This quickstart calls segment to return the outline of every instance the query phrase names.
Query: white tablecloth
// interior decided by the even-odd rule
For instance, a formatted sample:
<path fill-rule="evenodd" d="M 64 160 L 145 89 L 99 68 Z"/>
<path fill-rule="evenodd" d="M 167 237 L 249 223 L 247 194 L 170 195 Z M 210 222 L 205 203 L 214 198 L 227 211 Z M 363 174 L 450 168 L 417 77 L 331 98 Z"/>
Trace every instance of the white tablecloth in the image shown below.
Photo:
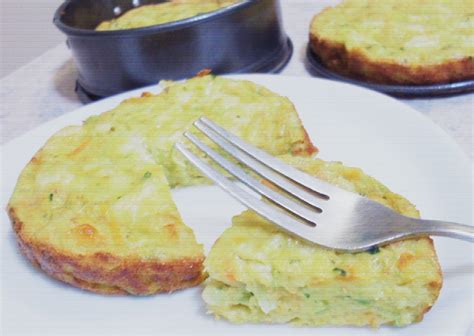
<path fill-rule="evenodd" d="M 74 91 L 75 82 L 77 74 L 71 55 L 65 44 L 61 44 L 40 56 L 28 64 L 0 80 L 1 120 L 1 143 L 4 143 L 51 119 L 78 108 L 82 105 Z M 474 107 L 474 93 L 446 98 L 418 99 L 402 99 L 406 103 L 427 116 L 448 133 L 463 149 L 468 156 L 473 157 L 472 140 L 473 117 Z M 280 73 L 284 75 L 301 76 L 311 76 L 305 68 L 304 63 L 309 23 L 313 14 L 325 7 L 338 1 L 298 0 L 282 0 L 283 19 L 286 31 L 294 45 L 294 53 L 289 65 Z"/>

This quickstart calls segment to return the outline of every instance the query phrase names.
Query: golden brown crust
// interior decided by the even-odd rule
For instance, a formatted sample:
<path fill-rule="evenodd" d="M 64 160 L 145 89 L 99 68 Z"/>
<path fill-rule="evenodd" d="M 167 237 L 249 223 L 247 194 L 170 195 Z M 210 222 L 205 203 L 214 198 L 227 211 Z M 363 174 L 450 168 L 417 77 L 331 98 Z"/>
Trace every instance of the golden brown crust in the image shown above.
<path fill-rule="evenodd" d="M 416 65 L 402 64 L 385 60 L 376 61 L 369 59 L 361 50 L 348 50 L 344 44 L 321 38 L 312 32 L 310 34 L 310 45 L 311 49 L 320 59 L 323 64 L 329 69 L 342 75 L 366 81 L 384 84 L 417 85 L 424 85 L 455 82 L 474 78 L 474 58 L 469 56 L 459 59 L 450 60 L 443 63 L 432 65 Z"/>
<path fill-rule="evenodd" d="M 124 258 L 105 253 L 96 253 L 92 255 L 83 255 L 71 254 L 64 251 L 60 251 L 45 243 L 35 241 L 26 237 L 22 229 L 23 224 L 16 214 L 14 208 L 8 209 L 12 224 L 21 252 L 35 265 L 54 278 L 80 288 L 102 294 L 120 294 L 149 295 L 161 292 L 170 292 L 175 290 L 194 286 L 202 282 L 206 277 L 203 271 L 203 264 L 204 258 L 189 259 L 161 262 L 157 260 L 144 260 L 136 257 L 132 258 Z"/>
<path fill-rule="evenodd" d="M 303 125 L 303 123 L 299 115 L 297 113 L 297 117 L 303 131 L 304 135 L 303 134 L 303 139 L 298 142 L 299 143 L 294 144 L 292 150 L 291 149 L 291 154 L 297 156 L 302 156 L 307 157 L 312 156 L 318 153 L 319 149 L 313 144 L 308 134 L 306 129 Z M 296 112 L 296 108 L 293 103 L 291 103 L 293 107 L 293 108 Z"/>
<path fill-rule="evenodd" d="M 440 264 L 439 265 L 439 260 L 436 254 L 434 243 L 431 237 L 427 237 L 425 238 L 418 238 L 421 239 L 426 239 L 428 240 L 430 244 L 434 254 L 434 258 L 433 259 L 436 263 L 438 272 L 437 281 L 433 281 L 429 283 L 429 287 L 432 293 L 434 293 L 435 297 L 433 301 L 434 303 L 438 299 L 443 283 L 443 277 Z M 417 316 L 416 321 L 419 322 L 423 320 L 425 314 L 431 310 L 432 306 L 433 305 L 427 305 L 420 314 L 421 315 Z"/>
<path fill-rule="evenodd" d="M 304 135 L 304 139 L 299 143 L 294 146 L 292 150 L 292 154 L 298 156 L 311 156 L 315 154 L 319 151 L 318 148 L 313 145 L 309 136 L 307 133 L 306 129 L 303 128 Z"/>
<path fill-rule="evenodd" d="M 208 75 L 212 73 L 212 70 L 207 68 L 206 68 L 204 69 L 203 69 L 196 74 L 196 77 L 203 77 Z"/>
<path fill-rule="evenodd" d="M 428 239 L 434 254 L 434 258 L 433 259 L 437 266 L 438 273 L 437 277 L 438 281 L 431 283 L 430 286 L 435 292 L 437 292 L 436 296 L 436 300 L 439 295 L 439 293 L 443 285 L 443 280 L 444 280 L 441 267 L 436 251 L 433 240 L 430 236 L 425 238 Z M 431 307 L 432 306 L 429 306 L 427 312 Z"/>

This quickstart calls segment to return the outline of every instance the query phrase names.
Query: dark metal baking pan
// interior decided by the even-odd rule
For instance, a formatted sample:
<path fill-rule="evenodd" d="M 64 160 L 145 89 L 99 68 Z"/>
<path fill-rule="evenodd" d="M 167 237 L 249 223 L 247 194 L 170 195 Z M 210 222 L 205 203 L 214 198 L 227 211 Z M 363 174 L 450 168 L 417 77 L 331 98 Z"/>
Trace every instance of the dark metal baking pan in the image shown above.
<path fill-rule="evenodd" d="M 430 97 L 448 96 L 466 93 L 474 91 L 474 80 L 469 80 L 457 82 L 431 85 L 390 85 L 373 83 L 350 78 L 339 74 L 325 67 L 317 55 L 316 55 L 308 45 L 307 52 L 307 69 L 312 73 L 327 78 L 361 86 L 388 94 L 393 96 L 405 98 Z"/>
<path fill-rule="evenodd" d="M 292 55 L 293 47 L 292 43 L 290 39 L 287 40 L 288 45 L 287 48 L 283 48 L 280 53 L 275 55 L 274 60 L 270 59 L 271 62 L 267 63 L 265 67 L 261 68 L 259 72 L 272 73 L 277 73 L 281 71 L 287 64 Z M 84 89 L 78 81 L 76 81 L 75 90 L 76 93 L 82 103 L 87 104 L 105 98 L 93 94 Z"/>
<path fill-rule="evenodd" d="M 67 42 L 73 54 L 78 71 L 78 83 L 81 89 L 89 95 L 98 98 L 109 96 L 128 90 L 156 83 L 163 79 L 177 80 L 191 77 L 204 69 L 211 69 L 214 74 L 257 72 L 275 72 L 280 70 L 286 65 L 292 54 L 292 46 L 282 27 L 280 4 L 278 0 L 245 0 L 219 10 L 179 21 L 141 28 L 111 31 L 95 31 L 94 29 L 100 22 L 117 17 L 114 13 L 126 11 L 140 5 L 165 2 L 161 0 L 68 0 L 59 7 L 54 16 L 54 23 L 67 37 Z"/>

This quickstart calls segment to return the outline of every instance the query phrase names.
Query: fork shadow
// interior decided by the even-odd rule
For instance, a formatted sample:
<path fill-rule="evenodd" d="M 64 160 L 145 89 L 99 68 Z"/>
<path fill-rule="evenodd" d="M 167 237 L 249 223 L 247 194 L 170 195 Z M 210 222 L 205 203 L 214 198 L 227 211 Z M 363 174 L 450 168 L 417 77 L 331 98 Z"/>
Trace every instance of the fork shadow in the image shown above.
<path fill-rule="evenodd" d="M 470 274 L 473 272 L 473 264 L 466 263 L 466 264 L 459 265 L 454 267 L 450 268 L 443 269 L 443 276 L 445 279 L 448 278 L 453 278 Z"/>

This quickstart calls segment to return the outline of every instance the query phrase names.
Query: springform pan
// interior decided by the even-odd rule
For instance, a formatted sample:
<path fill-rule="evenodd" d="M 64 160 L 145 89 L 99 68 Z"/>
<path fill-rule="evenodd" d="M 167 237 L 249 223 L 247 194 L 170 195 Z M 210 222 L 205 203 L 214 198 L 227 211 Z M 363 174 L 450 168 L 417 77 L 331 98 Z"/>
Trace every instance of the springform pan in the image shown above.
<path fill-rule="evenodd" d="M 165 2 L 161 0 L 68 0 L 57 9 L 53 22 L 67 37 L 67 43 L 72 52 L 78 71 L 77 89 L 83 101 L 94 100 L 139 87 L 154 84 L 163 79 L 174 80 L 192 77 L 204 69 L 209 69 L 215 74 L 265 72 L 277 72 L 285 66 L 291 57 L 293 46 L 283 30 L 279 0 L 244 0 L 219 10 L 182 20 L 148 27 L 110 31 L 95 31 L 95 27 L 103 21 L 115 18 L 119 14 L 138 6 Z"/>

